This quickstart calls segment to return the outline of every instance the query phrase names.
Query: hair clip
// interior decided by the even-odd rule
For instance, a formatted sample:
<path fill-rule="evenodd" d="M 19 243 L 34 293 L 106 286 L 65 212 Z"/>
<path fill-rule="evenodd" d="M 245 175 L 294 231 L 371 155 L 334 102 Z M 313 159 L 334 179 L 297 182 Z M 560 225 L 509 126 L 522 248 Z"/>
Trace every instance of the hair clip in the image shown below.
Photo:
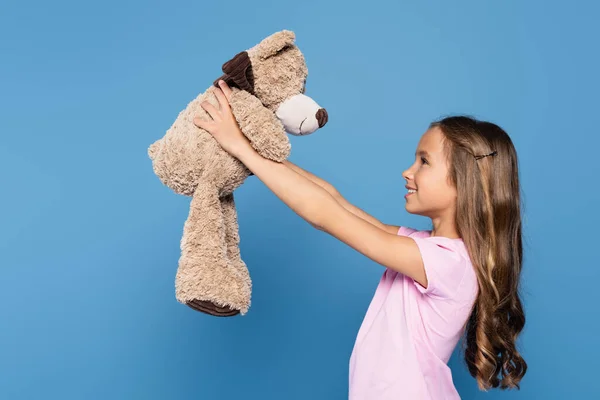
<path fill-rule="evenodd" d="M 494 150 L 494 151 L 488 154 L 484 155 L 480 155 L 474 156 L 476 160 L 478 160 L 485 157 L 491 156 L 495 156 L 497 155 L 497 151 Z"/>

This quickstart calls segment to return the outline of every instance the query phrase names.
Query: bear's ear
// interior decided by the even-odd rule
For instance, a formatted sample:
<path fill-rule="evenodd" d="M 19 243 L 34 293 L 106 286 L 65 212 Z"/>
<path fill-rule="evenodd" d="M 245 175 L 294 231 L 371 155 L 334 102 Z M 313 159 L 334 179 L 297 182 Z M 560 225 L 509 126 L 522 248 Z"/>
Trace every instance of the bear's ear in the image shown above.
<path fill-rule="evenodd" d="M 283 30 L 272 35 L 262 40 L 257 47 L 257 52 L 260 58 L 264 60 L 272 56 L 285 49 L 294 45 L 295 37 L 294 31 Z"/>
<path fill-rule="evenodd" d="M 218 87 L 218 81 L 223 80 L 230 86 L 235 87 L 248 92 L 254 95 L 254 80 L 251 61 L 247 52 L 247 50 L 239 53 L 232 59 L 223 64 L 222 70 L 225 74 L 213 82 L 214 85 Z"/>

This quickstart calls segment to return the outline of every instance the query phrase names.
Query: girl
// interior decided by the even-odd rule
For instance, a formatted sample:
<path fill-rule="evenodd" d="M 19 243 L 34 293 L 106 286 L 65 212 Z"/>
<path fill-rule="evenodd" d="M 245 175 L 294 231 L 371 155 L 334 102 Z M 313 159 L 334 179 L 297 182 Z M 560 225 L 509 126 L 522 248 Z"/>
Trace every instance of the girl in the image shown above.
<path fill-rule="evenodd" d="M 460 337 L 466 332 L 465 360 L 480 389 L 518 387 L 528 367 L 516 348 L 516 340 L 524 326 L 525 318 L 518 291 L 522 260 L 520 201 L 517 156 L 510 137 L 497 125 L 464 117 L 450 117 L 433 123 L 420 139 L 413 164 L 402 175 L 407 180 L 406 211 L 431 218 L 433 230 L 425 231 L 385 224 L 349 203 L 329 184 L 289 162 L 277 163 L 260 156 L 241 132 L 229 107 L 230 88 L 222 80 L 214 91 L 219 101 L 219 109 L 206 102 L 202 106 L 213 120 L 194 119 L 195 124 L 211 133 L 224 149 L 238 159 L 288 206 L 315 227 L 335 237 L 386 268 L 359 330 L 350 360 L 349 398 L 353 400 L 412 399 L 459 399 L 447 363 Z"/>

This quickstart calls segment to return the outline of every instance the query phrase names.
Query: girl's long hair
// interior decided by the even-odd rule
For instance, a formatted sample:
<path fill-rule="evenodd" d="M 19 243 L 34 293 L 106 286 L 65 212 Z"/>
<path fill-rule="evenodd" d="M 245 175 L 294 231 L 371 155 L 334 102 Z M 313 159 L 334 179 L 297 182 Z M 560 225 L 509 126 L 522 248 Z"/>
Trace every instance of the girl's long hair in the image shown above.
<path fill-rule="evenodd" d="M 445 148 L 449 164 L 449 178 L 457 190 L 456 224 L 458 232 L 467 248 L 478 279 L 479 291 L 465 329 L 466 339 L 465 358 L 470 374 L 475 378 L 481 391 L 493 388 L 520 388 L 519 383 L 526 373 L 527 365 L 516 347 L 516 341 L 525 324 L 525 316 L 519 294 L 519 284 L 523 258 L 520 193 L 517 153 L 508 134 L 497 125 L 465 116 L 452 116 L 433 122 L 430 127 L 439 127 L 444 135 Z M 479 159 L 475 156 L 487 155 L 495 151 L 497 153 Z"/>

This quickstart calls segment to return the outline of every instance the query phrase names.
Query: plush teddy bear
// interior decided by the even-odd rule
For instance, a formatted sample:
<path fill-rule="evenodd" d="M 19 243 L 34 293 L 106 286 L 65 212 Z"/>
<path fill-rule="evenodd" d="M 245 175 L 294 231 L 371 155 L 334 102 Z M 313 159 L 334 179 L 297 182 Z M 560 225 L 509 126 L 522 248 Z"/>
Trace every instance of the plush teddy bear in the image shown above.
<path fill-rule="evenodd" d="M 181 253 L 175 279 L 176 297 L 178 301 L 206 314 L 220 316 L 244 315 L 249 310 L 252 284 L 246 263 L 240 258 L 238 224 L 233 192 L 251 173 L 241 162 L 224 151 L 210 134 L 193 123 L 194 117 L 211 119 L 200 105 L 205 100 L 218 107 L 218 102 L 213 92 L 219 79 L 225 80 L 232 89 L 230 105 L 241 130 L 259 154 L 274 161 L 282 162 L 290 155 L 291 147 L 287 134 L 307 135 L 324 126 L 328 119 L 327 111 L 304 93 L 308 72 L 303 54 L 294 43 L 294 32 L 284 30 L 265 38 L 257 45 L 238 54 L 222 66 L 223 75 L 202 94 L 188 104 L 162 138 L 150 145 L 148 152 L 155 173 L 163 183 L 177 193 L 192 197 L 189 214 L 183 228 L 183 236 L 180 243 Z"/>

